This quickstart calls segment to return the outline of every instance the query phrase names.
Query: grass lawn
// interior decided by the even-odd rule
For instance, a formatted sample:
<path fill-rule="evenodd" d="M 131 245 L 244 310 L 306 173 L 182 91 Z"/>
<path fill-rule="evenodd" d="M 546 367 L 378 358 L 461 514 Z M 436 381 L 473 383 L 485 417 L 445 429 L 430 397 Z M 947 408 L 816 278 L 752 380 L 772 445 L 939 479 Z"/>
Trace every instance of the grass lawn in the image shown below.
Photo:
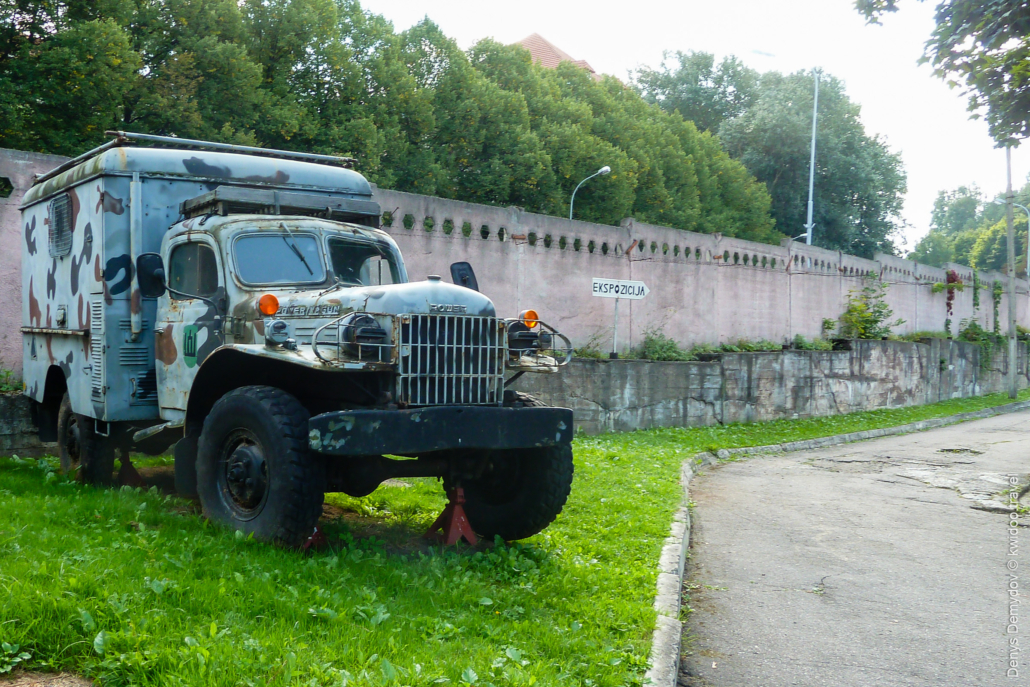
<path fill-rule="evenodd" d="M 70 482 L 54 472 L 55 460 L 0 459 L 0 671 L 11 667 L 80 672 L 107 685 L 335 685 L 622 686 L 642 683 L 655 617 L 652 607 L 657 559 L 682 495 L 678 482 L 681 462 L 699 451 L 780 442 L 894 425 L 1006 403 L 1000 395 L 925 406 L 820 419 L 692 429 L 658 430 L 576 439 L 576 478 L 569 503 L 556 524 L 525 543 L 445 550 L 418 539 L 445 503 L 435 480 L 404 480 L 361 499 L 330 495 L 325 526 L 333 548 L 308 555 L 266 546 L 207 525 L 186 502 L 149 490 L 100 490 Z"/>

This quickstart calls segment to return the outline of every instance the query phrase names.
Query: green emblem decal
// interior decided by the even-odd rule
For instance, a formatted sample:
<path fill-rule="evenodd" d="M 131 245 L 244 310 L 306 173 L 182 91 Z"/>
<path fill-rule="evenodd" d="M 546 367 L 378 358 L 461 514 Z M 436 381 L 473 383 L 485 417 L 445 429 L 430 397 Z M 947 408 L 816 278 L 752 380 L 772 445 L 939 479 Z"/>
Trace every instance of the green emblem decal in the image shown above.
<path fill-rule="evenodd" d="M 195 325 L 186 325 L 183 331 L 183 350 L 182 348 L 183 359 L 187 367 L 191 368 L 195 366 L 197 362 L 197 348 L 198 330 Z"/>

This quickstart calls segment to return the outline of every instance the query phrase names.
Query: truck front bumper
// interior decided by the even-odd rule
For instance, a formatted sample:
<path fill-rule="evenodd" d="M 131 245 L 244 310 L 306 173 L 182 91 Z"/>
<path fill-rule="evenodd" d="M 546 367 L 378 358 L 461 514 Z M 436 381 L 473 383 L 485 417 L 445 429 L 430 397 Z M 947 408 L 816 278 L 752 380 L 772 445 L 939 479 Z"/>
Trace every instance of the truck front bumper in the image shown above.
<path fill-rule="evenodd" d="M 527 407 L 518 408 L 471 406 L 442 406 L 403 410 L 354 410 L 329 412 L 309 418 L 309 445 L 312 450 L 328 455 L 345 456 L 380 455 L 384 454 L 421 455 L 431 452 L 458 449 L 506 449 L 556 446 L 570 443 L 573 437 L 573 413 L 569 408 Z"/>

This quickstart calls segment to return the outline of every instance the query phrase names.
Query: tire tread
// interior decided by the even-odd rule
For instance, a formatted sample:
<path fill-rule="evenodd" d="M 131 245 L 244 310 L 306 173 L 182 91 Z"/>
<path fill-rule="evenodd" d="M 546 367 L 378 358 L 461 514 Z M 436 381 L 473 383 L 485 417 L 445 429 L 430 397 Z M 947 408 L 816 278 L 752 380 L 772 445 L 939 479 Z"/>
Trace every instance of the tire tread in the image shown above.
<path fill-rule="evenodd" d="M 216 402 L 208 418 L 215 416 L 219 405 L 235 397 L 246 396 L 261 405 L 274 419 L 278 428 L 282 432 L 287 448 L 286 455 L 280 456 L 279 471 L 274 479 L 286 480 L 289 496 L 284 505 L 281 520 L 271 538 L 274 544 L 289 547 L 299 547 L 312 533 L 314 527 L 321 515 L 324 498 L 324 471 L 316 460 L 308 453 L 307 434 L 308 412 L 295 397 L 280 389 L 268 386 L 248 386 L 238 388 L 228 393 Z"/>

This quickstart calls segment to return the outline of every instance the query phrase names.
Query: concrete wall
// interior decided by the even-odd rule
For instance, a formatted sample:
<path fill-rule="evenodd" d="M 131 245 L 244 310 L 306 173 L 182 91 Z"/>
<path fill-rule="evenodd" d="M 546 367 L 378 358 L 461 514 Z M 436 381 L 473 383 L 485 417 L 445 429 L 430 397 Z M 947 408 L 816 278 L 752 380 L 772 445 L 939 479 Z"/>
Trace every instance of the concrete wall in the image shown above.
<path fill-rule="evenodd" d="M 627 220 L 615 227 L 534 214 L 513 207 L 501 208 L 378 189 L 375 194 L 391 224 L 384 227 L 402 247 L 412 280 L 436 273 L 447 278 L 451 262 L 469 261 L 476 270 L 481 290 L 494 300 L 501 315 L 511 316 L 526 308 L 535 308 L 545 320 L 567 334 L 578 347 L 594 341 L 602 350 L 611 349 L 614 301 L 591 296 L 592 277 L 644 281 L 652 291 L 643 301 L 621 301 L 618 338 L 620 351 L 639 344 L 647 329 L 660 329 L 681 343 L 712 343 L 761 338 L 783 343 L 799 333 L 810 338 L 820 335 L 823 318 L 836 320 L 844 310 L 850 292 L 861 287 L 864 275 L 873 274 L 890 284 L 888 300 L 897 317 L 907 320 L 896 332 L 942 331 L 947 317 L 945 293 L 932 294 L 932 285 L 946 280 L 946 271 L 884 254 L 868 260 L 795 242 L 772 246 L 711 234 L 699 234 Z M 974 319 L 990 330 L 994 325 L 990 290 L 980 290 L 980 307 L 974 311 L 972 288 L 956 293 L 951 318 L 954 332 L 963 319 Z M 1026 280 L 1017 280 L 1019 322 L 1030 325 Z M 973 269 L 954 264 L 964 283 L 972 285 Z M 982 283 L 1005 279 L 999 272 L 980 272 Z M 1003 323 L 1007 316 L 1007 295 L 998 310 Z"/>
<path fill-rule="evenodd" d="M 384 227 L 402 247 L 412 280 L 434 273 L 448 278 L 450 263 L 467 260 L 474 266 L 483 292 L 494 299 L 502 316 L 512 316 L 529 307 L 539 311 L 544 320 L 568 334 L 577 347 L 592 343 L 606 351 L 612 344 L 614 301 L 591 296 L 592 277 L 643 280 L 652 291 L 643 301 L 621 301 L 618 338 L 620 351 L 639 344 L 645 331 L 658 328 L 685 345 L 762 338 L 783 343 L 799 333 L 809 338 L 819 336 L 823 319 L 838 319 L 850 291 L 860 286 L 863 274 L 873 274 L 890 283 L 889 301 L 897 316 L 907 320 L 897 331 L 943 330 L 946 317 L 946 294 L 932 294 L 932 284 L 945 281 L 945 271 L 883 254 L 873 261 L 797 243 L 775 246 L 655 226 L 625 219 L 620 228 L 529 213 L 514 207 L 502 208 L 379 189 L 375 195 L 391 223 Z M 0 176 L 10 179 L 16 190 L 0 204 L 0 323 L 0 366 L 20 372 L 20 241 L 24 240 L 16 206 L 36 173 L 47 171 L 65 158 L 0 149 Z M 974 318 L 987 328 L 993 327 L 991 294 L 981 290 L 979 309 L 974 312 L 972 288 L 955 294 L 953 328 L 963 319 Z M 1030 303 L 1025 280 L 1018 280 L 1018 321 L 1030 327 Z M 972 269 L 954 265 L 967 284 L 972 282 Z M 980 273 L 984 283 L 1004 279 L 999 273 Z M 1007 298 L 1003 298 L 1000 311 L 1003 321 L 1007 313 Z"/>
<path fill-rule="evenodd" d="M 981 349 L 974 344 L 933 338 L 923 343 L 884 341 L 855 341 L 851 351 L 791 351 L 760 353 L 722 354 L 710 362 L 655 362 L 636 360 L 575 360 L 559 375 L 524 375 L 514 387 L 538 396 L 549 404 L 573 408 L 577 427 L 588 433 L 668 427 L 689 427 L 728 423 L 817 417 L 884 408 L 897 408 L 1005 391 L 1006 351 L 995 351 L 986 368 L 981 365 Z M 1020 388 L 1028 385 L 1026 347 L 1021 343 L 1017 368 Z"/>

